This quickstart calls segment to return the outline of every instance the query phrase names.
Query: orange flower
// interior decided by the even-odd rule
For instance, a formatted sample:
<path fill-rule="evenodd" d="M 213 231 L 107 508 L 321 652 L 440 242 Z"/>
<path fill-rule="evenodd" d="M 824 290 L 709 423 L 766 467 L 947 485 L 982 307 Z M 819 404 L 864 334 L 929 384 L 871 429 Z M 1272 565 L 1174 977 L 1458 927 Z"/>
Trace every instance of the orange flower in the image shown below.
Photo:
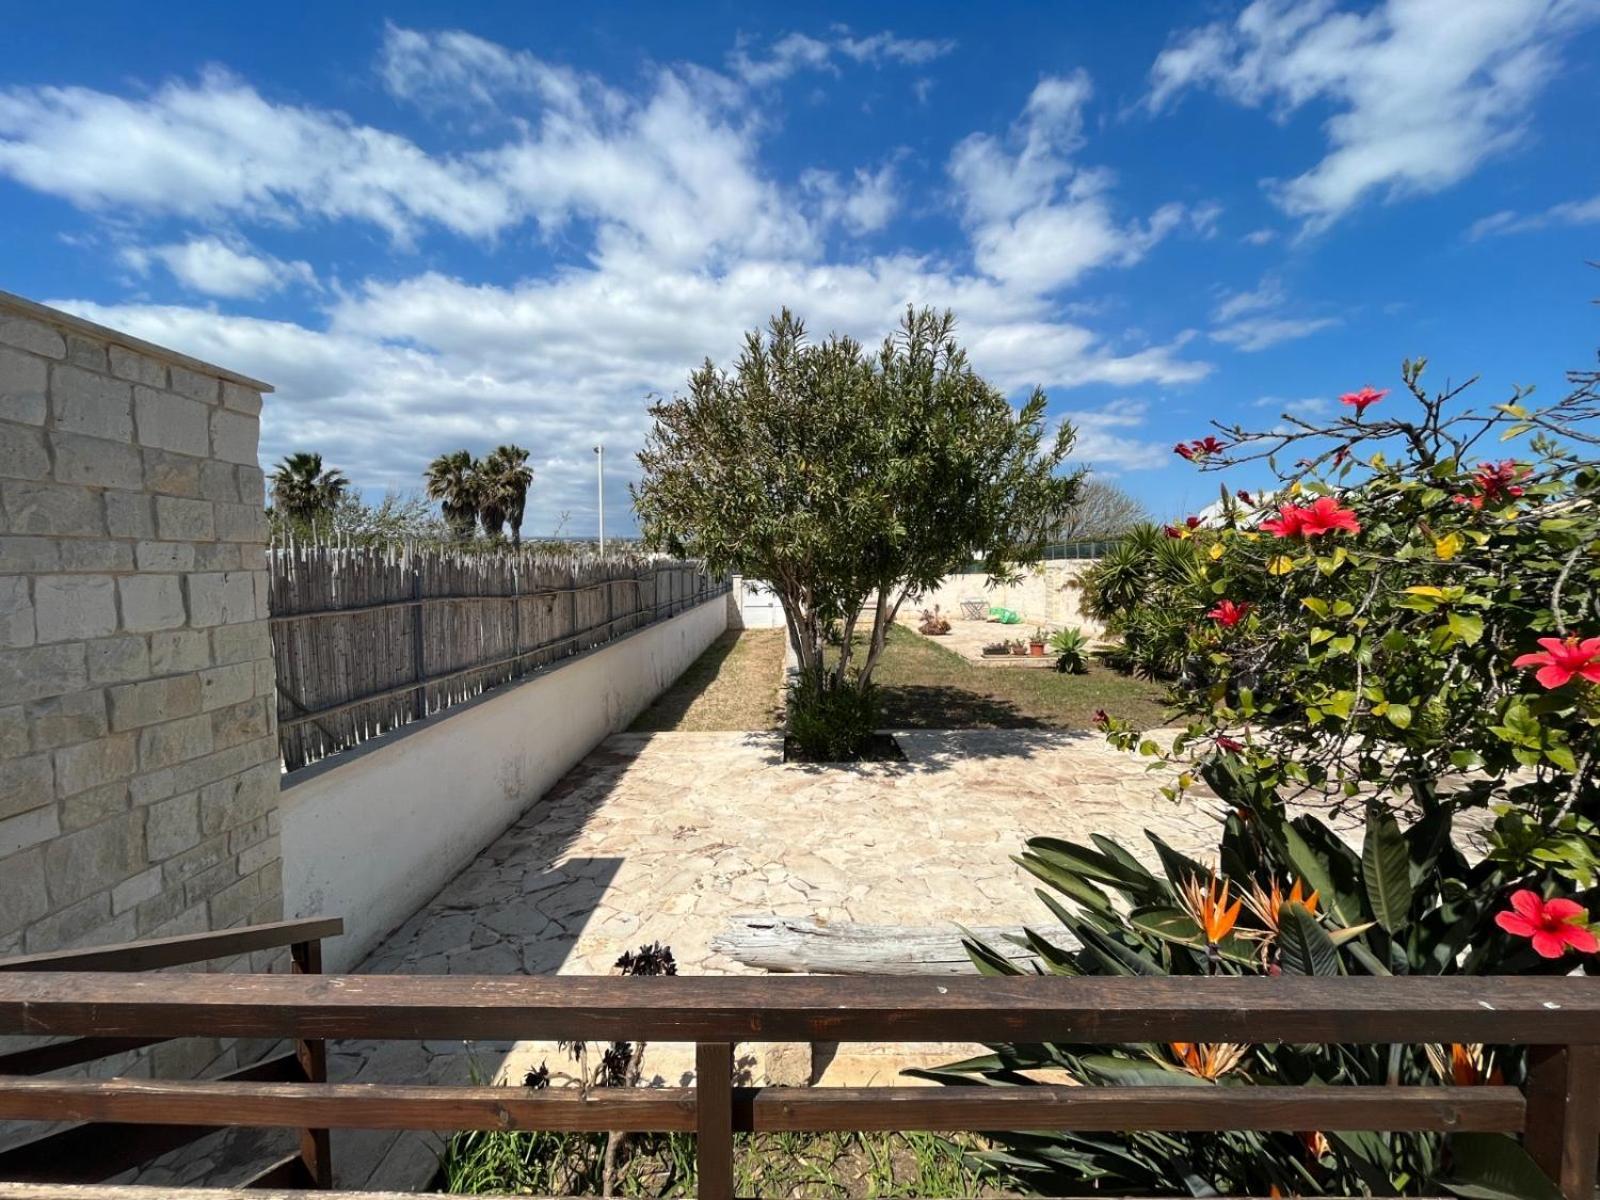
<path fill-rule="evenodd" d="M 1283 894 L 1276 878 L 1269 894 L 1253 883 L 1251 892 L 1244 897 L 1251 910 L 1275 935 L 1278 930 L 1282 906 L 1286 903 L 1299 904 L 1313 914 L 1317 912 L 1319 894 L 1315 889 L 1306 894 L 1302 881 L 1296 880 L 1287 896 Z"/>
<path fill-rule="evenodd" d="M 1465 1044 L 1453 1043 L 1448 1046 L 1448 1061 L 1442 1046 L 1426 1045 L 1427 1057 L 1435 1071 L 1443 1080 L 1456 1086 L 1499 1085 L 1503 1083 L 1503 1074 L 1491 1061 L 1485 1047 L 1480 1044 Z"/>
<path fill-rule="evenodd" d="M 1230 895 L 1227 883 L 1212 871 L 1208 883 L 1202 884 L 1198 877 L 1192 876 L 1186 880 L 1180 893 L 1189 913 L 1201 928 L 1209 945 L 1217 945 L 1232 931 L 1242 908 L 1243 900 L 1235 900 L 1229 905 Z"/>
<path fill-rule="evenodd" d="M 1238 1067 L 1249 1050 L 1249 1045 L 1222 1043 L 1214 1044 L 1177 1042 L 1169 1044 L 1171 1049 L 1185 1071 L 1201 1079 L 1215 1081 Z"/>

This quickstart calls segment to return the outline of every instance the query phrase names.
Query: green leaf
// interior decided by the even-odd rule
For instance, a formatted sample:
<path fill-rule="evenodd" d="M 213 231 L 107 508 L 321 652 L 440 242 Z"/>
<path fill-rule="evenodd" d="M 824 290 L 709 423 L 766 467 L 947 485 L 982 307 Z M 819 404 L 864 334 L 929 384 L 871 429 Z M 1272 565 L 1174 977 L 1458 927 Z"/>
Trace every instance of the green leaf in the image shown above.
<path fill-rule="evenodd" d="M 1484 622 L 1482 618 L 1475 615 L 1452 612 L 1447 617 L 1449 628 L 1461 641 L 1468 645 L 1475 645 L 1481 640 L 1484 629 Z"/>
<path fill-rule="evenodd" d="M 1409 729 L 1412 719 L 1412 711 L 1409 705 L 1396 703 L 1390 703 L 1384 715 L 1396 727 L 1400 729 Z"/>
<path fill-rule="evenodd" d="M 1408 924 L 1413 897 L 1409 846 L 1393 814 L 1375 804 L 1368 807 L 1365 837 L 1362 852 L 1363 880 L 1368 901 L 1378 924 L 1387 932 L 1393 934 Z"/>
<path fill-rule="evenodd" d="M 1336 946 L 1317 920 L 1304 906 L 1294 903 L 1284 903 L 1280 909 L 1278 942 L 1280 967 L 1285 974 L 1331 976 L 1341 974 L 1339 954 Z"/>
<path fill-rule="evenodd" d="M 1562 1192 L 1544 1173 L 1516 1140 L 1504 1134 L 1458 1133 L 1450 1138 L 1453 1163 L 1452 1178 L 1440 1181 L 1453 1194 L 1473 1200 L 1561 1200 Z"/>

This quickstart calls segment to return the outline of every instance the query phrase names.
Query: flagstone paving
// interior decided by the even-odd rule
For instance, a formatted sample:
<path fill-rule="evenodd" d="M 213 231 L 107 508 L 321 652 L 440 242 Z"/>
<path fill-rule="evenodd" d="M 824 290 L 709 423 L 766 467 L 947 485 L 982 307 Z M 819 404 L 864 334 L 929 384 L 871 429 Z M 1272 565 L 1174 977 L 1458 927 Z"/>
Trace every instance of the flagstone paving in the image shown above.
<path fill-rule="evenodd" d="M 1203 796 L 1175 804 L 1158 792 L 1165 775 L 1146 772 L 1144 760 L 1112 750 L 1098 734 L 1051 731 L 902 732 L 906 763 L 821 767 L 783 764 L 779 735 L 764 733 L 623 733 L 609 738 L 366 959 L 361 971 L 418 974 L 609 973 L 621 952 L 655 940 L 671 946 L 682 974 L 758 973 L 710 949 L 711 940 L 734 915 L 767 914 L 880 924 L 1007 924 L 1038 919 L 1042 910 L 1029 876 L 1009 860 L 1028 836 L 1044 834 L 1080 839 L 1096 832 L 1114 837 L 1154 867 L 1147 828 L 1188 854 L 1207 859 L 1216 845 L 1218 801 Z M 543 1059 L 557 1072 L 569 1067 L 550 1045 L 339 1042 L 330 1047 L 330 1075 L 340 1081 L 463 1082 L 472 1077 L 518 1080 Z M 438 1139 L 365 1132 L 334 1135 L 337 1182 L 344 1187 L 416 1187 L 433 1172 Z M 804 1083 L 814 1067 L 810 1054 L 767 1046 L 741 1060 L 753 1079 Z M 679 1084 L 691 1061 L 687 1047 L 651 1047 L 646 1078 Z M 895 1058 L 832 1060 L 823 1081 L 894 1074 Z"/>

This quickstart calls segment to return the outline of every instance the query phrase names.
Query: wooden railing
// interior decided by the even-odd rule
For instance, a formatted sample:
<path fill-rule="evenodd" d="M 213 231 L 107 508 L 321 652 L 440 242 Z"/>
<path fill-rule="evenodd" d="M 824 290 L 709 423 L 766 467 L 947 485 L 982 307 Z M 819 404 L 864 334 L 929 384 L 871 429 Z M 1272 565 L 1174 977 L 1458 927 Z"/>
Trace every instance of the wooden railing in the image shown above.
<path fill-rule="evenodd" d="M 0 1059 L 0 1119 L 100 1121 L 139 1126 L 695 1132 L 701 1200 L 729 1200 L 733 1190 L 733 1134 L 738 1131 L 1078 1129 L 1503 1131 L 1522 1134 L 1528 1151 L 1569 1200 L 1593 1200 L 1600 1121 L 1600 983 L 1591 978 L 880 978 L 648 978 L 120 974 L 0 973 L 0 1033 L 72 1035 L 139 1043 L 189 1034 L 294 1039 L 303 1047 L 326 1039 L 637 1040 L 698 1043 L 694 1087 L 592 1090 L 323 1083 L 312 1077 L 166 1081 L 27 1077 Z M 814 1041 L 1481 1043 L 1532 1047 L 1527 1086 L 1276 1087 L 746 1088 L 734 1087 L 733 1046 L 753 1040 Z M 308 1149 L 309 1182 L 327 1186 L 325 1142 Z"/>
<path fill-rule="evenodd" d="M 0 959 L 0 981 L 49 981 L 54 992 L 77 993 L 79 978 L 93 978 L 125 992 L 140 979 L 124 974 L 229 960 L 248 954 L 288 948 L 293 976 L 201 974 L 158 977 L 188 980 L 224 989 L 232 979 L 307 980 L 322 973 L 321 940 L 343 933 L 343 922 L 337 918 L 287 921 L 177 937 Z M 83 1122 L 0 1153 L 0 1181 L 97 1181 L 114 1176 L 215 1132 L 222 1123 L 199 1111 L 180 1121 L 170 1111 L 153 1118 L 98 1116 L 94 1104 L 57 1105 L 47 1120 Z M 0 1034 L 34 1035 L 68 1033 L 74 1037 L 0 1054 L 0 1094 L 25 1096 L 28 1085 L 85 1086 L 94 1082 L 83 1078 L 43 1080 L 37 1077 L 188 1036 L 220 1036 L 202 1022 L 179 1022 L 172 1031 L 129 1034 L 93 1018 L 66 1030 L 45 1027 L 26 1014 L 12 1012 L 0 1021 Z M 207 1084 L 211 1086 L 315 1085 L 327 1082 L 326 1044 L 319 1038 L 299 1038 L 287 1051 L 245 1066 Z M 264 1169 L 248 1186 L 330 1187 L 331 1179 L 328 1128 L 301 1127 L 299 1150 Z M 36 1119 L 8 1103 L 0 1105 L 0 1118 Z M 116 1080 L 116 1086 L 136 1086 L 149 1081 Z"/>

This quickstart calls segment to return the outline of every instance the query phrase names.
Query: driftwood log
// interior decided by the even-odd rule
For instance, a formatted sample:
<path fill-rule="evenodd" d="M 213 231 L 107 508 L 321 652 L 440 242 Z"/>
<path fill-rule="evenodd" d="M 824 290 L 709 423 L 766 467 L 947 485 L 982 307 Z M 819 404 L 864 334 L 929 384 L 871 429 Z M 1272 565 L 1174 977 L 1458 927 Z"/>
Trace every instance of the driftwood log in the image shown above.
<path fill-rule="evenodd" d="M 962 945 L 962 930 L 956 926 L 924 927 L 821 922 L 817 920 L 771 916 L 736 916 L 722 933 L 713 938 L 709 948 L 747 965 L 775 972 L 856 975 L 953 975 L 978 973 Z M 969 932 L 1027 971 L 1039 958 L 1025 943 L 1022 926 L 973 926 Z M 1035 931 L 1053 944 L 1076 949 L 1078 940 L 1060 925 L 1039 926 Z"/>

